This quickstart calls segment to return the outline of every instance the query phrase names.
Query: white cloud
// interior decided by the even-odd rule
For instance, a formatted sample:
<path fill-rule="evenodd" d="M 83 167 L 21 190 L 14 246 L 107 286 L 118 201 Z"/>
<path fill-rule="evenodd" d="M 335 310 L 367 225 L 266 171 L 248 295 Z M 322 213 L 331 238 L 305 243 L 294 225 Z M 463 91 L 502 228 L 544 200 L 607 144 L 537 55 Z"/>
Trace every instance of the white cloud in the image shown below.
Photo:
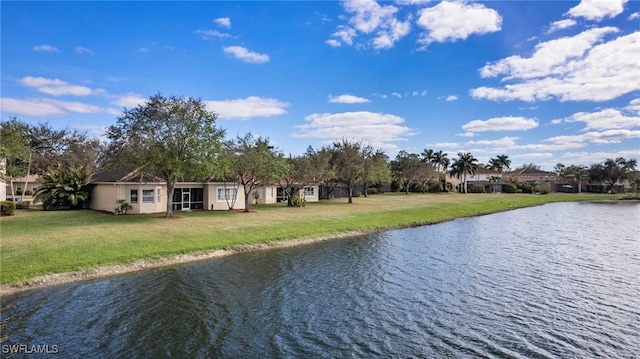
<path fill-rule="evenodd" d="M 66 114 L 71 112 L 76 113 L 92 113 L 103 112 L 105 109 L 93 105 L 77 102 L 61 101 L 49 99 L 41 98 L 17 99 L 13 98 L 2 98 L 0 101 L 0 107 L 1 111 L 23 115 L 27 116 L 42 117 L 60 115 Z"/>
<path fill-rule="evenodd" d="M 332 96 L 329 96 L 329 102 L 332 103 L 355 104 L 360 103 L 368 103 L 371 101 L 368 99 L 348 94 L 344 94 L 336 97 Z"/>
<path fill-rule="evenodd" d="M 573 37 L 554 40 L 538 45 L 532 57 L 528 58 L 513 56 L 487 65 L 480 70 L 482 77 L 493 77 L 505 74 L 504 80 L 524 80 L 513 84 L 508 84 L 501 88 L 481 87 L 469 91 L 473 97 L 507 101 L 515 99 L 525 101 L 548 100 L 555 97 L 562 101 L 606 101 L 640 89 L 640 63 L 637 59 L 637 55 L 640 51 L 640 32 L 624 35 L 608 42 L 598 44 L 606 34 L 618 32 L 616 28 L 607 27 L 590 29 Z"/>
<path fill-rule="evenodd" d="M 140 95 L 132 93 L 127 94 L 121 95 L 116 96 L 116 100 L 112 101 L 112 103 L 122 107 L 131 109 L 143 104 L 149 100 Z"/>
<path fill-rule="evenodd" d="M 485 121 L 481 120 L 474 120 L 462 126 L 462 129 L 468 132 L 502 131 L 516 131 L 529 130 L 538 127 L 538 120 L 528 118 L 507 116 L 505 117 L 493 118 Z"/>
<path fill-rule="evenodd" d="M 19 81 L 22 86 L 37 88 L 38 91 L 43 93 L 55 96 L 64 96 L 68 95 L 75 96 L 104 95 L 107 91 L 103 89 L 93 89 L 85 86 L 75 85 L 71 85 L 68 83 L 59 79 L 52 79 L 28 76 L 23 78 Z"/>
<path fill-rule="evenodd" d="M 237 119 L 248 119 L 258 117 L 270 117 L 280 115 L 287 113 L 286 108 L 291 104 L 271 98 L 264 98 L 255 96 L 251 96 L 244 99 L 240 99 L 217 101 L 204 101 L 210 111 L 217 113 L 220 119 L 226 119 L 230 120 Z"/>
<path fill-rule="evenodd" d="M 501 30 L 502 19 L 498 12 L 493 9 L 488 8 L 481 4 L 469 4 L 464 2 L 452 1 L 442 1 L 438 5 L 420 10 L 417 24 L 421 27 L 426 30 L 419 41 L 422 45 L 427 45 L 433 42 L 453 42 L 461 39 L 465 39 L 474 34 L 484 34 L 494 32 Z"/>
<path fill-rule="evenodd" d="M 398 98 L 402 98 L 402 95 L 400 93 L 396 92 L 392 92 L 391 95 Z"/>
<path fill-rule="evenodd" d="M 551 158 L 555 156 L 551 153 L 547 152 L 539 152 L 537 153 L 533 153 L 519 154 L 510 156 L 511 159 L 518 159 L 529 158 L 536 159 L 547 158 Z"/>
<path fill-rule="evenodd" d="M 138 52 L 143 53 L 147 53 L 151 50 L 150 49 L 145 47 L 142 47 L 138 49 Z"/>
<path fill-rule="evenodd" d="M 458 100 L 458 97 L 455 95 L 450 95 L 445 98 L 445 100 L 449 102 Z"/>
<path fill-rule="evenodd" d="M 342 43 L 334 39 L 329 39 L 324 42 L 333 47 L 338 47 L 342 46 Z"/>
<path fill-rule="evenodd" d="M 396 42 L 408 34 L 411 29 L 410 21 L 402 21 L 397 19 L 396 15 L 398 8 L 392 5 L 381 6 L 376 0 L 347 0 L 342 3 L 345 11 L 351 15 L 349 22 L 350 26 L 344 25 L 339 25 L 336 32 L 331 35 L 333 41 L 326 41 L 330 46 L 337 47 L 338 43 L 351 46 L 358 33 L 371 36 L 369 45 L 376 49 L 388 49 L 393 47 Z"/>
<path fill-rule="evenodd" d="M 42 45 L 38 45 L 33 47 L 32 49 L 33 51 L 42 52 L 59 52 L 59 49 L 56 47 L 51 45 L 43 44 Z"/>
<path fill-rule="evenodd" d="M 227 33 L 223 33 L 216 30 L 208 29 L 206 30 L 200 29 L 194 31 L 194 35 L 195 34 L 201 35 L 204 39 L 215 38 L 229 38 L 233 36 Z"/>
<path fill-rule="evenodd" d="M 231 28 L 231 21 L 229 17 L 220 17 L 222 18 L 217 18 L 213 20 L 215 23 L 222 27 L 229 28 Z"/>
<path fill-rule="evenodd" d="M 639 18 L 640 18 L 640 12 L 635 12 L 633 13 L 628 16 L 628 20 L 633 20 Z"/>
<path fill-rule="evenodd" d="M 316 113 L 305 117 L 306 124 L 295 126 L 300 131 L 292 136 L 294 137 L 309 138 L 338 139 L 356 136 L 370 143 L 375 147 L 394 148 L 394 146 L 389 143 L 404 140 L 408 137 L 417 134 L 413 130 L 403 125 L 405 121 L 402 117 L 390 114 L 359 111 L 360 112 L 328 113 Z"/>
<path fill-rule="evenodd" d="M 617 158 L 621 157 L 626 158 L 640 157 L 640 148 L 637 149 L 616 151 L 614 152 L 568 152 L 563 154 L 562 157 L 566 161 L 570 163 L 592 164 L 593 163 L 603 162 L 605 160 L 611 158 Z"/>
<path fill-rule="evenodd" d="M 640 127 L 640 116 L 627 116 L 617 109 L 608 108 L 597 112 L 579 112 L 561 120 L 563 122 L 582 122 L 586 124 L 586 127 L 582 131 L 593 130 L 620 129 L 628 129 L 636 127 Z"/>
<path fill-rule="evenodd" d="M 224 52 L 232 55 L 236 58 L 241 60 L 246 63 L 250 63 L 259 64 L 268 62 L 270 60 L 268 55 L 255 52 L 251 51 L 244 47 L 238 46 L 223 47 Z"/>
<path fill-rule="evenodd" d="M 583 18 L 590 20 L 600 21 L 605 18 L 613 18 L 620 14 L 624 11 L 624 4 L 629 0 L 582 0 L 578 5 L 570 9 L 570 10 L 565 14 L 574 18 Z"/>
<path fill-rule="evenodd" d="M 95 53 L 94 51 L 88 48 L 83 47 L 79 46 L 76 46 L 74 49 L 75 53 L 78 54 L 94 55 Z"/>
<path fill-rule="evenodd" d="M 474 137 L 475 135 L 475 133 L 473 132 L 467 132 L 463 133 L 457 134 L 454 136 L 463 137 Z"/>
<path fill-rule="evenodd" d="M 514 137 L 505 136 L 505 137 L 495 140 L 485 140 L 469 141 L 465 144 L 468 146 L 485 146 L 497 148 L 512 148 L 516 146 L 516 140 L 520 138 Z"/>
<path fill-rule="evenodd" d="M 612 130 L 608 130 L 600 132 L 590 132 L 579 135 L 569 135 L 557 136 L 544 140 L 546 141 L 558 144 L 575 143 L 582 143 L 586 142 L 600 144 L 616 144 L 628 139 L 640 138 L 640 130 L 616 129 Z"/>
<path fill-rule="evenodd" d="M 572 27 L 576 25 L 577 23 L 578 22 L 572 19 L 566 19 L 562 20 L 556 21 L 551 24 L 547 33 L 551 33 L 560 30 Z"/>

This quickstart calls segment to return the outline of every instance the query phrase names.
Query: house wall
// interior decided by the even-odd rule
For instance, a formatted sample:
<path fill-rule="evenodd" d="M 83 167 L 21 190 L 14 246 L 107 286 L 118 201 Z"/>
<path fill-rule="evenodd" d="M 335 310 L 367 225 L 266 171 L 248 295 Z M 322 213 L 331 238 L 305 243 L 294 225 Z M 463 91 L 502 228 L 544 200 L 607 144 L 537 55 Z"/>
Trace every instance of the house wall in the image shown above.
<path fill-rule="evenodd" d="M 316 184 L 314 185 L 310 185 L 305 187 L 304 189 L 300 190 L 300 194 L 304 196 L 306 201 L 309 202 L 318 202 L 320 193 L 319 192 L 319 186 L 320 185 Z M 312 195 L 306 189 L 306 188 L 310 188 L 313 193 Z"/>
<path fill-rule="evenodd" d="M 205 199 L 207 206 L 207 210 L 230 210 L 229 206 L 232 205 L 232 209 L 244 209 L 244 192 L 242 186 L 234 186 L 233 184 L 229 183 L 225 186 L 224 183 L 206 183 L 205 186 Z M 228 203 L 223 197 L 222 199 L 218 198 L 218 190 L 225 192 L 225 187 L 228 192 L 229 191 L 233 191 L 234 187 L 237 191 L 237 195 L 235 203 L 230 202 Z"/>
<path fill-rule="evenodd" d="M 265 204 L 272 204 L 277 202 L 277 186 L 273 185 L 269 186 L 262 186 L 258 187 L 257 191 L 259 195 L 259 199 L 253 201 L 252 203 Z"/>
<path fill-rule="evenodd" d="M 158 213 L 166 211 L 166 185 L 152 184 L 128 183 L 100 183 L 95 185 L 92 191 L 91 198 L 90 209 L 114 212 L 117 200 L 124 199 L 134 207 L 128 211 L 129 214 Z M 152 202 L 145 202 L 143 195 L 145 191 L 153 191 L 153 198 Z M 131 196 L 131 190 L 137 190 L 138 195 L 137 202 L 133 202 Z M 160 190 L 160 196 L 157 195 Z"/>
<path fill-rule="evenodd" d="M 9 194 L 14 193 L 19 196 L 18 190 L 21 190 L 23 195 L 28 190 L 32 195 L 39 186 L 39 183 L 36 181 L 41 177 L 37 176 L 30 175 L 27 182 L 24 177 L 20 178 L 15 178 L 13 181 L 13 193 L 11 187 L 11 182 L 5 182 L 3 187 L 5 194 Z"/>

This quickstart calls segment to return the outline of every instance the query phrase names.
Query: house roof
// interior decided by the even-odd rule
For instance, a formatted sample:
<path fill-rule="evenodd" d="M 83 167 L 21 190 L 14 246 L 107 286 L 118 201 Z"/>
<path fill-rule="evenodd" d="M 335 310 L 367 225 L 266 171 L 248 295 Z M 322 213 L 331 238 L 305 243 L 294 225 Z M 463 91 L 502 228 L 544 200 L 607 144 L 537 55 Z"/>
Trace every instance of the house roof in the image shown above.
<path fill-rule="evenodd" d="M 488 168 L 483 168 L 479 167 L 475 172 L 477 174 L 490 174 L 499 175 L 502 174 L 498 171 L 493 170 Z"/>
<path fill-rule="evenodd" d="M 94 173 L 91 177 L 91 182 L 139 182 L 141 183 L 166 182 L 159 174 L 148 171 L 145 171 L 141 168 L 133 169 L 135 170 L 120 168 L 105 170 Z"/>
<path fill-rule="evenodd" d="M 531 167 L 526 167 L 523 169 L 521 169 L 505 173 L 505 175 L 554 175 L 558 175 L 557 174 L 553 172 L 549 172 L 541 170 Z"/>
<path fill-rule="evenodd" d="M 35 183 L 41 176 L 36 174 L 32 174 L 34 175 L 31 175 L 24 177 L 13 178 L 13 182 L 16 183 L 24 183 L 26 179 L 30 183 Z"/>

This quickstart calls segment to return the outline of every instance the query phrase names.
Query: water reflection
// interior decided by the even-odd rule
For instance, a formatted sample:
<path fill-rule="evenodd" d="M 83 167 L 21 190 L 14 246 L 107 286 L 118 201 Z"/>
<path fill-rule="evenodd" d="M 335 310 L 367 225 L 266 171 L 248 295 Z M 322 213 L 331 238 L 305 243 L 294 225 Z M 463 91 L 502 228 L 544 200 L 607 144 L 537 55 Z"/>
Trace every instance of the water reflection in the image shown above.
<path fill-rule="evenodd" d="M 640 350 L 636 334 L 640 332 L 640 239 L 638 233 L 640 206 L 563 203 L 350 239 L 237 255 L 221 259 L 23 293 L 2 300 L 2 345 L 21 343 L 59 345 L 59 357 L 397 357 L 595 357 L 634 357 Z"/>

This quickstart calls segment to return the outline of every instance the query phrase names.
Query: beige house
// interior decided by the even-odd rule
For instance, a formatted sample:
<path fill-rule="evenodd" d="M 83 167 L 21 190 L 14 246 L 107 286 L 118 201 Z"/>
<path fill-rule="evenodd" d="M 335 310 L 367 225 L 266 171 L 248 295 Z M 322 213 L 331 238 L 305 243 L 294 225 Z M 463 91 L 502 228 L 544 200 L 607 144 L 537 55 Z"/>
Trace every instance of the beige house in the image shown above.
<path fill-rule="evenodd" d="M 4 190 L 5 196 L 15 194 L 16 196 L 25 195 L 32 195 L 36 191 L 39 186 L 38 180 L 40 179 L 41 175 L 31 175 L 24 177 L 14 178 L 12 182 L 5 179 Z M 13 184 L 13 190 L 12 192 L 11 183 Z"/>
<path fill-rule="evenodd" d="M 131 214 L 158 213 L 166 212 L 167 190 L 166 182 L 156 175 L 134 171 L 128 172 L 114 170 L 96 173 L 92 177 L 92 185 L 90 209 L 111 212 L 115 212 L 116 202 L 120 200 L 126 200 L 133 208 L 127 212 Z M 173 210 L 177 211 L 198 210 L 219 210 L 244 209 L 244 191 L 241 185 L 231 182 L 205 181 L 203 182 L 180 182 L 176 183 L 171 203 Z M 277 185 L 260 186 L 254 191 L 252 203 L 268 204 L 277 202 Z M 306 201 L 317 201 L 318 190 L 317 185 L 310 188 L 309 192 L 316 196 L 308 196 Z"/>

